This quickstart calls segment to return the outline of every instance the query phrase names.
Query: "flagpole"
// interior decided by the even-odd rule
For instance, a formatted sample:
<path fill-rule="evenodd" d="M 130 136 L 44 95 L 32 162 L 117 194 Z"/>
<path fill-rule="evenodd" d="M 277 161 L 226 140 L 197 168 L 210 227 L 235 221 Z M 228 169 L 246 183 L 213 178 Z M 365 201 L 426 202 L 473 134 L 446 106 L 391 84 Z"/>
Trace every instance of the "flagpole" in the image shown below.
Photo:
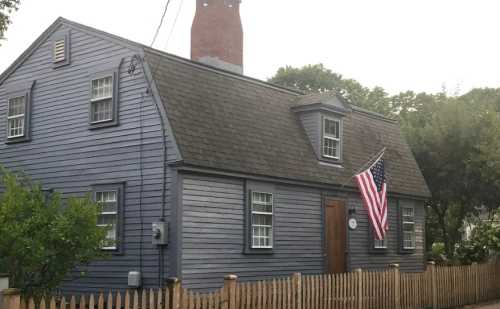
<path fill-rule="evenodd" d="M 386 149 L 386 147 L 383 147 L 383 148 L 368 160 L 361 168 L 344 182 L 341 186 L 341 187 L 345 187 L 346 184 L 354 177 L 362 171 L 366 169 L 367 169 L 366 166 L 371 163 L 371 164 L 368 168 L 368 169 L 372 167 L 384 153 Z"/>

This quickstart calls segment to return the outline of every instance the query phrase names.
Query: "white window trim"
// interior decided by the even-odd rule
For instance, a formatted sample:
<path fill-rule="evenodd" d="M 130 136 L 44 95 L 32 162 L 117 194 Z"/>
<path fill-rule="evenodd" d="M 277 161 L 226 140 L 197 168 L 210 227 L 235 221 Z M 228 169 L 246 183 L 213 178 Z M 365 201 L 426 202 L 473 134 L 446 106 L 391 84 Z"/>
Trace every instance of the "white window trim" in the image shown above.
<path fill-rule="evenodd" d="M 92 78 L 90 83 L 91 87 L 91 97 L 90 101 L 91 105 L 91 119 L 90 123 L 93 124 L 97 124 L 105 122 L 113 121 L 114 119 L 114 108 L 117 108 L 113 105 L 115 104 L 114 99 L 114 86 L 115 80 L 114 74 L 108 74 L 94 78 Z M 110 118 L 96 121 L 92 121 L 93 114 L 92 111 L 93 104 L 106 100 L 111 100 L 111 109 Z M 93 84 L 94 81 L 107 78 L 111 76 L 111 94 L 108 96 L 104 97 L 92 98 Z"/>
<path fill-rule="evenodd" d="M 413 207 L 403 206 L 402 207 L 402 241 L 402 245 L 404 250 L 412 250 L 416 248 L 415 221 L 415 211 Z M 412 234 L 412 238 L 413 246 L 406 246 L 405 244 L 406 242 L 404 237 L 406 233 L 410 233 Z M 408 232 L 404 230 L 405 225 L 412 225 L 413 227 L 412 232 Z M 404 215 L 405 209 L 411 209 L 412 211 L 412 216 L 406 216 Z M 405 217 L 411 217 L 413 221 L 405 221 Z"/>
<path fill-rule="evenodd" d="M 8 127 L 7 134 L 7 138 L 10 139 L 21 137 L 24 137 L 26 134 L 26 118 L 25 120 L 26 112 L 26 102 L 27 98 L 26 95 L 22 95 L 18 96 L 15 96 L 8 99 L 7 114 L 7 129 Z M 18 114 L 11 116 L 8 115 L 9 113 L 11 101 L 19 98 L 23 98 L 24 107 L 24 113 L 22 114 Z M 22 129 L 22 134 L 12 135 L 10 135 L 10 121 L 8 120 L 16 119 L 18 118 L 22 118 L 24 119 Z"/>
<path fill-rule="evenodd" d="M 250 199 L 250 215 L 251 225 L 250 234 L 251 232 L 250 239 L 251 243 L 250 247 L 253 249 L 272 249 L 274 240 L 273 234 L 274 232 L 274 198 L 273 194 L 268 192 L 252 191 Z M 271 196 L 271 203 L 270 201 L 271 208 L 271 212 L 253 211 L 253 205 L 270 205 L 266 202 L 254 202 L 253 195 L 257 193 L 258 194 L 265 194 Z M 270 225 L 261 225 L 253 223 L 253 214 L 260 215 L 266 215 L 271 216 L 271 220 L 272 224 Z M 254 236 L 253 229 L 255 227 L 270 227 L 270 236 Z M 269 239 L 270 246 L 260 246 L 254 245 L 254 238 L 263 239 Z"/>
<path fill-rule="evenodd" d="M 340 155 L 341 149 L 341 121 L 338 119 L 324 116 L 322 120 L 322 131 L 321 150 L 322 156 L 328 158 L 339 160 L 340 160 L 341 153 Z M 324 153 L 324 140 L 326 139 L 336 141 L 338 145 L 338 156 L 332 156 Z M 333 136 L 330 134 L 326 133 L 326 125 L 325 125 L 327 120 L 337 122 L 339 125 L 339 133 L 338 131 L 339 136 L 338 138 Z"/>
<path fill-rule="evenodd" d="M 98 214 L 101 215 L 115 215 L 116 217 L 115 237 L 114 242 L 115 240 L 115 245 L 111 246 L 102 246 L 101 249 L 104 250 L 116 250 L 117 248 L 116 244 L 118 240 L 119 235 L 118 234 L 118 226 L 119 222 L 118 211 L 103 211 Z M 116 203 L 117 210 L 118 209 L 119 205 L 119 199 L 120 199 L 118 190 L 95 190 L 94 193 L 94 197 L 96 197 L 98 193 L 111 192 L 115 192 L 115 197 L 117 198 L 113 201 L 98 201 L 96 200 L 97 203 L 103 203 L 101 204 L 110 203 Z M 108 224 L 98 224 L 95 226 L 102 227 L 107 227 L 110 225 Z"/>

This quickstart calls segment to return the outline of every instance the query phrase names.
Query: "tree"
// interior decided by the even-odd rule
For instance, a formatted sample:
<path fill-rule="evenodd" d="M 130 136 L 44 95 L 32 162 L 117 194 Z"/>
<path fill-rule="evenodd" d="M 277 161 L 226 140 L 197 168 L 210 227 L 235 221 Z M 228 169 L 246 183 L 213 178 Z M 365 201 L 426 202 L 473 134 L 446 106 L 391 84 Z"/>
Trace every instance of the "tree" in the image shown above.
<path fill-rule="evenodd" d="M 0 172 L 0 187 L 4 187 L 0 198 L 0 273 L 8 273 L 13 286 L 22 290 L 25 295 L 41 296 L 50 292 L 66 277 L 69 272 L 77 266 L 88 263 L 97 258 L 103 257 L 103 252 L 100 247 L 105 237 L 106 230 L 97 226 L 97 222 L 100 211 L 100 206 L 91 201 L 89 197 L 83 198 L 70 198 L 64 203 L 58 193 L 48 194 L 42 191 L 40 185 L 34 184 L 26 177 L 15 175 L 2 168 Z"/>
<path fill-rule="evenodd" d="M 382 87 L 375 87 L 371 89 L 365 87 L 355 80 L 351 79 L 345 79 L 339 74 L 333 72 L 329 69 L 325 68 L 322 63 L 313 65 L 307 65 L 300 68 L 296 68 L 289 66 L 279 68 L 276 74 L 268 80 L 269 82 L 298 90 L 307 93 L 317 92 L 334 91 L 341 95 L 349 102 L 355 105 L 389 116 L 392 114 L 393 110 L 390 99 L 388 95 Z"/>
<path fill-rule="evenodd" d="M 466 217 L 477 212 L 478 207 L 486 206 L 490 209 L 499 208 L 500 192 L 500 157 L 496 149 L 500 146 L 498 139 L 500 132 L 500 117 L 496 109 L 496 103 L 500 97 L 488 90 L 483 91 L 476 89 L 463 96 L 457 97 L 448 97 L 443 93 L 435 95 L 422 94 L 404 97 L 400 118 L 404 132 L 430 189 L 433 197 L 428 201 L 427 218 L 427 249 L 435 242 L 443 242 L 447 256 L 451 259 L 455 253 L 454 248 L 461 238 L 461 229 Z M 490 96 L 490 101 L 485 100 L 484 96 Z"/>
<path fill-rule="evenodd" d="M 366 88 L 354 79 L 347 79 L 319 64 L 295 68 L 288 66 L 280 69 L 269 81 L 284 86 L 294 88 L 306 93 L 333 90 L 340 94 L 351 103 L 388 116 L 398 118 L 404 134 L 420 167 L 430 189 L 432 197 L 426 204 L 426 247 L 430 251 L 434 242 L 442 243 L 448 258 L 453 258 L 454 254 L 458 254 L 454 249 L 461 239 L 461 230 L 465 218 L 476 213 L 478 207 L 487 207 L 491 212 L 500 206 L 500 138 L 500 89 L 475 89 L 461 96 L 448 96 L 445 89 L 440 93 L 432 94 L 407 91 L 390 97 L 381 87 Z"/>
<path fill-rule="evenodd" d="M 20 0 L 0 0 L 0 39 L 4 39 L 4 34 L 7 30 L 8 26 L 11 22 L 10 15 L 13 11 L 17 10 L 20 3 Z"/>

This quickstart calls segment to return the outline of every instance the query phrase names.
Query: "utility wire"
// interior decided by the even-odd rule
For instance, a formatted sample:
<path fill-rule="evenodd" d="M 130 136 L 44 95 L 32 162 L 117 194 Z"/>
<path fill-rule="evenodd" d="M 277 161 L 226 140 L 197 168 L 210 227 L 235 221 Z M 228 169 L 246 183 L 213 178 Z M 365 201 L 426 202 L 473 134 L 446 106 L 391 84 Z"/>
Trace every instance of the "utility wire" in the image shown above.
<path fill-rule="evenodd" d="M 164 48 L 165 52 L 167 48 L 171 37 L 175 28 L 181 10 L 183 5 L 183 0 L 181 0 L 179 6 L 174 20 L 173 25 L 170 31 L 165 44 Z"/>
<path fill-rule="evenodd" d="M 150 47 L 152 47 L 156 40 L 163 23 L 165 17 L 171 0 L 167 0 L 162 16 L 159 24 L 157 28 L 154 36 L 152 42 L 151 41 Z"/>

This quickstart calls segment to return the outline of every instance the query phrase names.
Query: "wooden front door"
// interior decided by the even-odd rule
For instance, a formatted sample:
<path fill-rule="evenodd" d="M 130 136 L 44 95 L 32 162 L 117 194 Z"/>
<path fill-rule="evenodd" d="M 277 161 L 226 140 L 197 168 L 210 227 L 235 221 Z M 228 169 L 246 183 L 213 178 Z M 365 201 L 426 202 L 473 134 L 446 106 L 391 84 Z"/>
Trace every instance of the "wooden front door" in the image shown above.
<path fill-rule="evenodd" d="M 346 268 L 346 214 L 344 202 L 327 200 L 325 210 L 325 225 L 326 257 L 327 268 L 329 273 L 340 273 L 345 272 Z"/>

